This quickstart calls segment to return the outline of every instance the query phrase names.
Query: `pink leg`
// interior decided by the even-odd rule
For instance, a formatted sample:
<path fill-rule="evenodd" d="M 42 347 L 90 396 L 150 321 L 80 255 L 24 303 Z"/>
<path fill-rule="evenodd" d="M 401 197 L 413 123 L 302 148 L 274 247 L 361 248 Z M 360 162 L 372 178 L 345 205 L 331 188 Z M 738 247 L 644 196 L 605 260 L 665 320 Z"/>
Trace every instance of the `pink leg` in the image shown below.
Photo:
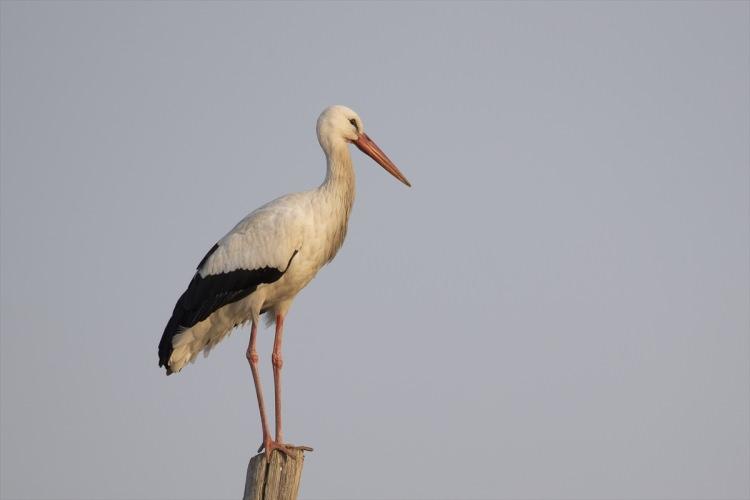
<path fill-rule="evenodd" d="M 259 356 L 256 350 L 257 326 L 255 322 L 252 322 L 250 338 L 248 348 L 246 352 L 246 356 L 250 365 L 256 392 L 262 427 L 263 438 L 265 443 L 266 437 L 270 437 L 266 416 L 263 394 L 258 371 Z"/>
<path fill-rule="evenodd" d="M 276 328 L 272 358 L 274 378 L 275 400 L 275 421 L 276 429 L 275 442 L 286 449 L 282 450 L 288 453 L 288 449 L 301 449 L 307 451 L 314 451 L 309 446 L 295 446 L 283 443 L 282 422 L 282 411 L 281 398 L 282 394 L 281 387 L 281 370 L 283 366 L 282 350 L 281 346 L 282 344 L 284 321 L 284 316 L 279 313 L 276 317 Z"/>
<path fill-rule="evenodd" d="M 274 379 L 275 399 L 275 423 L 276 429 L 275 440 L 279 443 L 283 443 L 282 426 L 281 391 L 281 370 L 283 366 L 283 360 L 281 350 L 281 346 L 283 334 L 283 329 L 284 317 L 280 313 L 276 317 L 276 327 L 272 358 Z"/>

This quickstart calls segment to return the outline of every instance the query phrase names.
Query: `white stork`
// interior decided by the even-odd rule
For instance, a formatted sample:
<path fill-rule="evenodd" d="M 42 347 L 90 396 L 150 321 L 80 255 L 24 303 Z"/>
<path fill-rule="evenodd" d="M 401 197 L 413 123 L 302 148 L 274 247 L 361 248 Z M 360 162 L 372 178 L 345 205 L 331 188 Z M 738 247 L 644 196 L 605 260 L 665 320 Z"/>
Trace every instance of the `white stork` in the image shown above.
<path fill-rule="evenodd" d="M 281 349 L 284 319 L 297 293 L 308 284 L 322 267 L 333 259 L 343 242 L 355 194 L 355 177 L 348 145 L 353 143 L 395 177 L 409 187 L 409 182 L 382 150 L 365 134 L 360 117 L 351 109 L 337 104 L 324 110 L 317 120 L 317 137 L 327 159 L 327 173 L 324 181 L 317 189 L 283 196 L 253 211 L 213 246 L 201 261 L 187 289 L 178 300 L 159 344 L 159 366 L 165 366 L 167 375 L 179 371 L 202 351 L 206 354 L 236 326 L 251 322 L 251 331 L 246 356 L 251 369 L 259 407 L 263 437 L 259 452 L 265 449 L 268 457 L 274 448 L 288 454 L 290 445 L 283 443 L 281 409 L 281 370 L 283 363 Z M 275 321 L 275 336 L 272 356 L 275 396 L 275 439 L 271 439 L 258 372 L 258 355 L 256 351 L 257 328 L 261 314 L 266 314 L 270 324 Z"/>

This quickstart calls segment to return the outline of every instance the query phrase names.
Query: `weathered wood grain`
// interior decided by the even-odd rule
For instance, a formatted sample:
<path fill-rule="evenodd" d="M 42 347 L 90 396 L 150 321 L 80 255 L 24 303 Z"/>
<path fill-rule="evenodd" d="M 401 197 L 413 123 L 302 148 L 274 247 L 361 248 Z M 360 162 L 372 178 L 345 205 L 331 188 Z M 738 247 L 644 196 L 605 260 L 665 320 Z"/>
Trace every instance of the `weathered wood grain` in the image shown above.
<path fill-rule="evenodd" d="M 266 461 L 265 453 L 261 453 L 251 458 L 248 466 L 243 500 L 296 500 L 299 491 L 304 460 L 304 449 L 293 449 L 291 456 L 286 456 L 277 450 L 272 452 L 270 464 Z"/>

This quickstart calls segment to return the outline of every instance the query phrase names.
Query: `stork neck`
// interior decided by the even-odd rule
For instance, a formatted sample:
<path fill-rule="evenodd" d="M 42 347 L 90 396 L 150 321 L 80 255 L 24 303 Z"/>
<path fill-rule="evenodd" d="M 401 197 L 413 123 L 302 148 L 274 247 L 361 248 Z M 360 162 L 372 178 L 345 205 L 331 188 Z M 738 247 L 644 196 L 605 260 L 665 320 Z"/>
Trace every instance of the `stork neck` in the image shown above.
<path fill-rule="evenodd" d="M 324 262 L 329 262 L 335 255 L 343 243 L 347 230 L 348 220 L 353 204 L 355 192 L 355 177 L 351 158 L 347 144 L 343 143 L 338 147 L 334 148 L 330 151 L 326 151 L 327 163 L 327 172 L 325 180 L 318 190 L 319 209 L 323 211 L 323 219 L 329 222 L 325 224 L 326 236 L 326 243 L 323 253 Z"/>
<path fill-rule="evenodd" d="M 347 200 L 349 206 L 353 202 L 355 185 L 355 178 L 351 156 L 349 151 L 348 144 L 344 143 L 340 145 L 334 146 L 331 151 L 326 151 L 327 165 L 327 173 L 321 189 L 330 192 L 336 192 L 341 196 Z"/>

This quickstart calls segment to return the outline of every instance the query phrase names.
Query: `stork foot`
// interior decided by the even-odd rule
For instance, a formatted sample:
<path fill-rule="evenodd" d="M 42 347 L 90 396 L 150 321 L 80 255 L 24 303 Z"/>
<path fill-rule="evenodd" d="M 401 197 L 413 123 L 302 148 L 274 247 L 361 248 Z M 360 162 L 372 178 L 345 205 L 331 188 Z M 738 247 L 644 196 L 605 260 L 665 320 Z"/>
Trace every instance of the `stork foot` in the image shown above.
<path fill-rule="evenodd" d="M 286 456 L 290 456 L 293 450 L 313 451 L 313 448 L 306 446 L 297 446 L 287 443 L 281 443 L 274 440 L 268 436 L 264 438 L 263 442 L 258 449 L 258 453 L 264 450 L 267 462 L 270 462 L 271 456 L 273 450 L 278 450 Z"/>

